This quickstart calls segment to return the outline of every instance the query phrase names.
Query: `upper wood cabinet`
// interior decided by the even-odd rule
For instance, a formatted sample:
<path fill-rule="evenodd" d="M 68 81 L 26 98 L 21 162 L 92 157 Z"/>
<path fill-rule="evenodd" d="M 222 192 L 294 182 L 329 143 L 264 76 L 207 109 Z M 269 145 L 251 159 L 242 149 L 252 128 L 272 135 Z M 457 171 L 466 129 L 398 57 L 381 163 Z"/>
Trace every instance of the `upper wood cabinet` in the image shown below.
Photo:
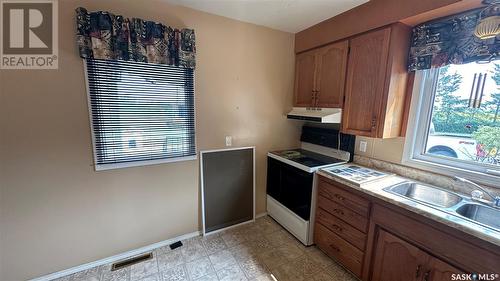
<path fill-rule="evenodd" d="M 409 44 L 410 28 L 402 24 L 393 24 L 393 25 L 357 36 L 350 40 L 350 51 L 348 61 L 345 95 L 342 120 L 342 131 L 346 133 L 371 137 L 382 138 L 398 137 L 401 131 L 404 107 L 404 100 L 406 92 L 407 72 L 406 64 Z"/>
<path fill-rule="evenodd" d="M 317 65 L 318 69 L 317 73 L 316 94 L 316 107 L 342 107 L 343 103 L 345 80 L 347 62 L 348 48 L 348 42 L 346 41 L 337 43 L 322 48 L 317 51 Z"/>
<path fill-rule="evenodd" d="M 302 107 L 341 107 L 343 102 L 345 80 L 348 48 L 348 42 L 344 41 L 296 55 L 296 62 L 295 93 L 295 106 Z"/>
<path fill-rule="evenodd" d="M 296 74 L 295 81 L 295 97 L 294 102 L 295 106 L 300 107 L 312 107 L 314 103 L 315 85 L 316 81 L 315 77 L 316 67 L 316 53 L 311 51 L 297 55 L 296 60 L 296 66 L 295 70 Z"/>

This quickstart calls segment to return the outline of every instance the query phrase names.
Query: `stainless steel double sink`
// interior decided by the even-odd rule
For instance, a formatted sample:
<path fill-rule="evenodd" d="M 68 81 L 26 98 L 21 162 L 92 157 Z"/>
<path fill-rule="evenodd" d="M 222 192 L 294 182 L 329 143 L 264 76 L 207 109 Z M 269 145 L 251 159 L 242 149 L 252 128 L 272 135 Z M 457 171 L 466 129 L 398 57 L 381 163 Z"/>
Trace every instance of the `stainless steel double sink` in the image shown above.
<path fill-rule="evenodd" d="M 441 188 L 410 181 L 406 181 L 383 189 L 384 191 L 392 193 L 448 213 L 454 215 L 456 215 L 471 221 L 493 229 L 499 231 L 500 231 L 500 209 L 491 207 L 478 201 L 474 201 L 468 198 L 453 192 Z"/>

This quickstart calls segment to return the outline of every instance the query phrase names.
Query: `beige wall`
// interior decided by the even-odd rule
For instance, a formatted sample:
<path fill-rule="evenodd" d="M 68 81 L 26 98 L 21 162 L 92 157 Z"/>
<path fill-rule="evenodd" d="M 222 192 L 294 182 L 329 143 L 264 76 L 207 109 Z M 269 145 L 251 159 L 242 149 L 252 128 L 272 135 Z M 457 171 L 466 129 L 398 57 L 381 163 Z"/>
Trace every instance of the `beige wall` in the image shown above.
<path fill-rule="evenodd" d="M 402 158 L 404 146 L 405 138 L 401 137 L 388 139 L 379 139 L 357 136 L 355 146 L 355 154 L 368 157 L 386 161 L 399 164 L 402 162 Z M 361 152 L 359 148 L 361 140 L 367 142 L 367 147 L 366 152 Z"/>
<path fill-rule="evenodd" d="M 0 173 L 0 256 L 1 281 L 19 280 L 42 275 L 198 230 L 199 226 L 199 205 L 198 161 L 95 172 L 92 166 L 92 151 L 82 63 L 77 54 L 74 39 L 74 9 L 80 5 L 91 10 L 107 10 L 130 17 L 138 17 L 162 22 L 177 27 L 190 27 L 196 29 L 197 45 L 196 93 L 197 141 L 199 150 L 224 147 L 224 136 L 233 135 L 233 146 L 255 145 L 257 153 L 257 212 L 265 212 L 265 155 L 268 150 L 290 147 L 298 144 L 300 123 L 287 121 L 283 115 L 292 105 L 294 46 L 294 35 L 183 8 L 171 6 L 160 0 L 144 1 L 131 0 L 89 1 L 59 1 L 59 69 L 52 71 L 1 71 L 0 78 Z"/>

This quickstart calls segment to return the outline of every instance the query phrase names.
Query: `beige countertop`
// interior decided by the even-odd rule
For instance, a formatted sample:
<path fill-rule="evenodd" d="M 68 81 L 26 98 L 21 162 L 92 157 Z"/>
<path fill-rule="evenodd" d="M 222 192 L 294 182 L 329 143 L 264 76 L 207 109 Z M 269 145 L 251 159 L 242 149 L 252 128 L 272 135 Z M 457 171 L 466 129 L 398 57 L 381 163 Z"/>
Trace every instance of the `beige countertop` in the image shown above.
<path fill-rule="evenodd" d="M 500 232 L 490 228 L 486 227 L 454 214 L 451 214 L 445 211 L 434 208 L 383 190 L 385 188 L 404 181 L 416 181 L 411 179 L 406 178 L 396 175 L 392 175 L 385 178 L 364 184 L 360 186 L 350 183 L 337 177 L 331 175 L 324 171 L 318 170 L 318 175 L 324 176 L 356 190 L 367 194 L 410 211 L 426 217 L 438 222 L 454 228 L 476 237 L 494 244 L 500 247 Z"/>

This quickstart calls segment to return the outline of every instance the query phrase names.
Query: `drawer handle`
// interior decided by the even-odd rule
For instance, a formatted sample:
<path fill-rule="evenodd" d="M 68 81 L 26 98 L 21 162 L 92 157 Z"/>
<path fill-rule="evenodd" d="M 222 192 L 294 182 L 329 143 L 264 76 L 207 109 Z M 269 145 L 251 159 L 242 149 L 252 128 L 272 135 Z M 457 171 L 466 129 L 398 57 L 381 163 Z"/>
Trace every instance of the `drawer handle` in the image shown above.
<path fill-rule="evenodd" d="M 333 195 L 339 200 L 342 201 L 346 199 L 342 196 L 338 194 Z"/>
<path fill-rule="evenodd" d="M 334 251 L 339 252 L 340 252 L 340 249 L 336 247 L 331 244 L 330 246 Z"/>
<path fill-rule="evenodd" d="M 333 224 L 332 227 L 337 231 L 342 232 L 343 230 L 341 227 L 335 224 Z"/>
<path fill-rule="evenodd" d="M 342 210 L 338 209 L 334 209 L 334 212 L 341 215 L 344 215 L 344 212 Z"/>

